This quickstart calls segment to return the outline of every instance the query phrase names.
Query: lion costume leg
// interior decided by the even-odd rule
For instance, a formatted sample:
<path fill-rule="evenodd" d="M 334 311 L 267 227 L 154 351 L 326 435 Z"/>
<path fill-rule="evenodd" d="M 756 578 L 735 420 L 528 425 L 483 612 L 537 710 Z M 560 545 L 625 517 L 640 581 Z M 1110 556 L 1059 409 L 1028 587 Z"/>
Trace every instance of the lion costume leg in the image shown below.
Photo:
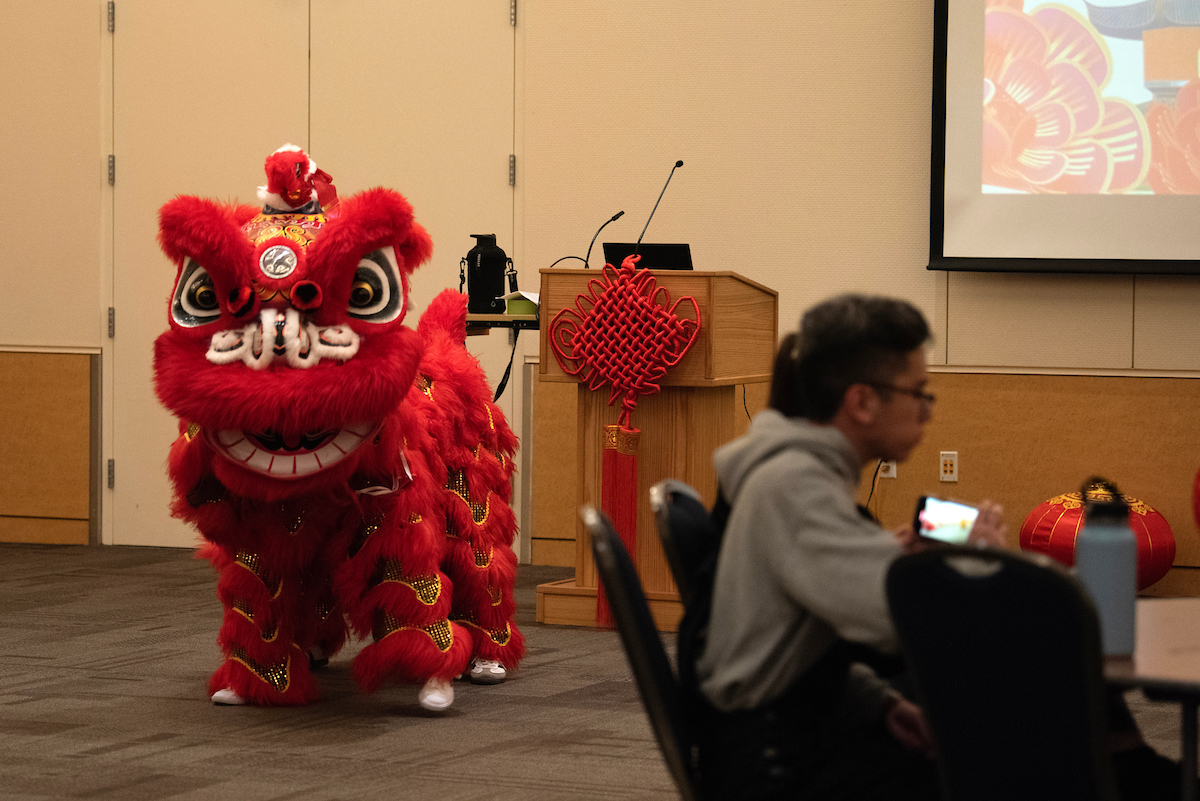
<path fill-rule="evenodd" d="M 364 512 L 349 562 L 339 576 L 338 591 L 347 608 L 352 626 L 362 637 L 369 633 L 373 640 L 355 658 L 354 675 L 361 688 L 372 693 L 386 680 L 423 683 L 433 680 L 447 682 L 464 669 L 471 655 L 471 635 L 459 625 L 450 621 L 452 583 L 439 567 L 446 536 L 429 517 L 406 507 L 419 492 L 401 496 L 363 499 Z"/>
<path fill-rule="evenodd" d="M 524 653 L 524 639 L 513 620 L 516 606 L 513 594 L 517 569 L 516 555 L 512 549 L 516 528 L 515 515 L 496 490 L 508 492 L 511 459 L 478 447 L 474 459 L 459 469 L 450 469 L 447 487 L 447 533 L 450 538 L 445 567 L 455 586 L 451 618 L 469 629 L 473 637 L 473 653 L 477 660 L 494 661 L 508 669 L 515 669 Z"/>
<path fill-rule="evenodd" d="M 336 548 L 339 512 L 331 503 L 317 503 L 306 509 L 291 503 L 249 505 L 240 516 L 242 536 L 224 530 L 221 545 L 209 544 L 203 553 L 219 572 L 217 591 L 225 612 L 218 640 L 226 659 L 210 680 L 210 693 L 217 703 L 251 703 L 259 705 L 300 705 L 314 700 L 319 692 L 309 668 L 309 649 L 318 643 L 328 655 L 340 648 L 346 637 L 345 623 L 333 600 L 325 562 L 328 548 Z"/>

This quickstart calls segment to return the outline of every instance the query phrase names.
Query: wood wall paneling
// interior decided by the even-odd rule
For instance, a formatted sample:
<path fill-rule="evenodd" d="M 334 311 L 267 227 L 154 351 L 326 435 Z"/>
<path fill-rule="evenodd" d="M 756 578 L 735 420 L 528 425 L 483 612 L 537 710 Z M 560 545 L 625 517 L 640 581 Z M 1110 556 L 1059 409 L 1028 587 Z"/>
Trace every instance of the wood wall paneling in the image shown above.
<path fill-rule="evenodd" d="M 665 630 L 675 630 L 682 611 L 676 589 L 658 537 L 648 501 L 649 487 L 666 477 L 678 478 L 698 489 L 709 505 L 714 500 L 716 483 L 711 463 L 712 449 L 733 436 L 735 385 L 712 387 L 666 387 L 659 393 L 641 398 L 632 418 L 633 426 L 641 430 L 637 455 L 637 519 L 633 555 L 642 585 L 652 603 L 656 624 Z M 538 587 L 539 622 L 595 625 L 595 597 L 599 580 L 591 554 L 590 538 L 580 521 L 575 528 L 575 578 Z M 617 422 L 621 407 L 607 405 L 607 393 L 589 391 L 585 385 L 577 384 L 578 479 L 574 511 L 586 504 L 601 508 L 601 472 L 604 426 Z"/>
<path fill-rule="evenodd" d="M 0 542 L 9 543 L 63 545 L 87 545 L 89 541 L 89 522 L 85 520 L 71 520 L 35 517 L 16 517 L 0 516 Z"/>
<path fill-rule="evenodd" d="M 576 538 L 582 530 L 578 517 L 579 483 L 577 456 L 578 385 L 549 382 L 536 382 L 533 434 L 533 565 L 576 566 Z M 734 385 L 731 403 L 726 411 L 731 439 L 745 433 L 753 416 L 766 407 L 769 389 L 768 383 Z M 709 505 L 716 499 L 708 493 L 704 498 Z"/>
<path fill-rule="evenodd" d="M 87 355 L 0 352 L 0 407 L 0 471 L 6 478 L 0 485 L 0 541 L 87 544 L 90 507 L 91 458 L 90 377 L 91 357 Z"/>
<path fill-rule="evenodd" d="M 923 442 L 899 468 L 896 480 L 880 479 L 870 505 L 886 526 L 893 527 L 909 522 L 917 495 L 930 494 L 974 503 L 986 497 L 1004 504 L 1011 546 L 1017 547 L 1019 529 L 1026 515 L 1041 502 L 1059 494 L 1076 491 L 1091 474 L 1111 478 L 1125 494 L 1141 499 L 1164 515 L 1176 536 L 1178 567 L 1200 568 L 1200 540 L 1192 506 L 1193 481 L 1200 463 L 1200 379 L 934 373 L 928 386 L 939 398 Z M 943 483 L 938 480 L 938 455 L 943 449 L 959 452 L 959 483 Z M 866 500 L 874 466 L 866 466 L 859 500 Z M 1170 586 L 1186 589 L 1192 579 L 1172 575 Z"/>
<path fill-rule="evenodd" d="M 575 564 L 575 540 L 578 517 L 576 505 L 578 452 L 577 443 L 577 387 L 573 384 L 533 381 L 533 430 L 523 447 L 532 447 L 532 563 L 542 565 L 571 566 Z"/>

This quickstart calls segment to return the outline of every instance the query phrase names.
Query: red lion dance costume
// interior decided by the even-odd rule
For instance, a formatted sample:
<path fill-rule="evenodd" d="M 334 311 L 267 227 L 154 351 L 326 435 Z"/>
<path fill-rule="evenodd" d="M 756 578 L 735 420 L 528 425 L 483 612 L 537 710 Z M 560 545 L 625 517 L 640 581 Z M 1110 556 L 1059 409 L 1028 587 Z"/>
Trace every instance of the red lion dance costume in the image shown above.
<path fill-rule="evenodd" d="M 196 526 L 206 541 L 200 552 L 219 572 L 217 592 L 225 611 L 218 641 L 226 658 L 208 685 L 215 703 L 305 704 L 318 696 L 311 669 L 341 649 L 350 631 L 373 640 L 354 658 L 354 677 L 370 692 L 387 679 L 425 684 L 418 698 L 427 709 L 445 709 L 454 700 L 451 680 L 475 660 L 482 684 L 516 667 L 525 647 L 513 620 L 515 518 L 508 504 L 516 440 L 496 405 L 477 361 L 464 350 L 466 297 L 448 289 L 432 301 L 415 330 L 405 327 L 410 272 L 431 256 L 431 241 L 402 195 L 376 188 L 339 201 L 328 177 L 298 148 L 288 145 L 268 158 L 262 208 L 178 196 L 160 210 L 160 245 L 178 268 L 167 330 L 155 345 L 156 390 L 161 400 L 180 420 L 180 436 L 170 449 L 169 471 L 175 490 L 172 513 Z"/>

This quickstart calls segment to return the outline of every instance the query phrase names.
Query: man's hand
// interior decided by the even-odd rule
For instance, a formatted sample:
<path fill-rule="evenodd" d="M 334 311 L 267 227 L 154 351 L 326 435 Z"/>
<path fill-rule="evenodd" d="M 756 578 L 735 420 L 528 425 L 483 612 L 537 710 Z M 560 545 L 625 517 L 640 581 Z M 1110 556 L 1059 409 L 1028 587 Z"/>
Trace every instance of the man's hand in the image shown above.
<path fill-rule="evenodd" d="M 1004 520 L 1004 510 L 1000 504 L 985 500 L 979 504 L 979 514 L 968 537 L 968 542 L 983 546 L 1002 548 L 1006 545 L 1007 526 Z"/>
<path fill-rule="evenodd" d="M 928 549 L 932 544 L 929 540 L 919 537 L 911 525 L 908 525 L 897 529 L 892 532 L 902 549 L 903 553 L 908 554 L 920 552 Z"/>
<path fill-rule="evenodd" d="M 921 708 L 910 701 L 900 697 L 885 714 L 885 725 L 892 736 L 902 745 L 910 750 L 917 751 L 932 759 L 935 755 L 936 750 L 930 729 Z"/>

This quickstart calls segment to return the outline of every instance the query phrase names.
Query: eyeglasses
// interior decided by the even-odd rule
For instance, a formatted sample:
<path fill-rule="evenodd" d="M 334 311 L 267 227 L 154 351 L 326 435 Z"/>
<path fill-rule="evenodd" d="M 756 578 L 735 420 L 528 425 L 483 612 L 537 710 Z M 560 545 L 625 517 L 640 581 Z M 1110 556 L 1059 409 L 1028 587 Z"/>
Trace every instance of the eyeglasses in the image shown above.
<path fill-rule="evenodd" d="M 918 400 L 926 403 L 932 406 L 936 401 L 936 395 L 919 389 L 910 389 L 888 384 L 869 382 L 865 382 L 869 386 L 877 390 L 884 390 L 896 392 L 910 396 Z"/>

